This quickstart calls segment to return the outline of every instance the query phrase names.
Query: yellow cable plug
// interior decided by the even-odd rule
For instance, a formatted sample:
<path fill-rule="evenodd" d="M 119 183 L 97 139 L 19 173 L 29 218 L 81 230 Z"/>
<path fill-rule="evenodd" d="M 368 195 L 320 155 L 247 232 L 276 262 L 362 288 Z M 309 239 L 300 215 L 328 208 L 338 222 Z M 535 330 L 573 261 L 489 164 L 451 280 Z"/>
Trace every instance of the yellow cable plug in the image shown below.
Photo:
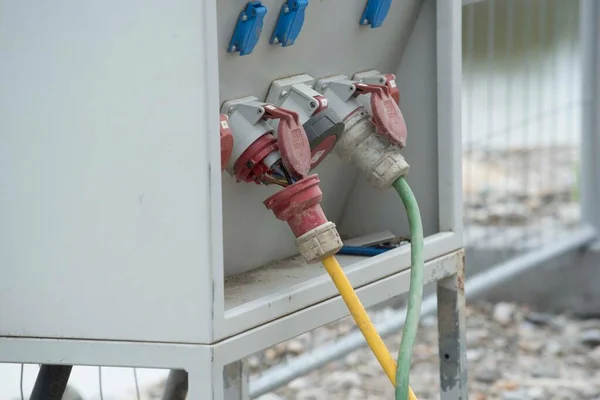
<path fill-rule="evenodd" d="M 356 324 L 365 338 L 369 347 L 375 356 L 394 387 L 395 387 L 396 364 L 394 359 L 380 336 L 373 325 L 365 309 L 336 258 L 332 255 L 324 258 L 321 260 L 352 316 Z M 411 387 L 409 390 L 409 400 L 418 400 Z"/>

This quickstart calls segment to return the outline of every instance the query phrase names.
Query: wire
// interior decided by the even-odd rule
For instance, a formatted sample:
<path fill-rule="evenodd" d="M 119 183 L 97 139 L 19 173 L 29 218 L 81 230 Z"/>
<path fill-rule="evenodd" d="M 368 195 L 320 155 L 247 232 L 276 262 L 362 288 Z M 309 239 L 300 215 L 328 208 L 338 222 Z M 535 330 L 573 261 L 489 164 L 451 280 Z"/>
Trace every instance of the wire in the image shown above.
<path fill-rule="evenodd" d="M 140 395 L 138 379 L 137 372 L 137 368 L 133 368 L 133 372 L 134 378 L 135 387 L 137 398 L 137 400 L 139 400 L 141 399 Z"/>
<path fill-rule="evenodd" d="M 287 181 L 289 185 L 293 184 L 294 183 L 292 178 L 288 171 L 284 168 L 282 166 L 282 170 Z"/>
<path fill-rule="evenodd" d="M 20 370 L 20 390 L 21 400 L 25 400 L 24 397 L 23 381 L 24 379 L 24 365 L 25 364 L 21 363 Z"/>
<path fill-rule="evenodd" d="M 270 174 L 264 174 L 261 178 L 261 182 L 264 184 L 276 184 L 283 187 L 287 187 L 289 184 L 284 180 L 278 179 Z"/>
<path fill-rule="evenodd" d="M 100 399 L 103 400 L 104 400 L 103 393 L 102 373 L 102 368 L 100 365 L 98 368 L 98 373 L 99 391 Z"/>
<path fill-rule="evenodd" d="M 356 324 L 365 338 L 367 343 L 393 385 L 396 383 L 396 364 L 391 354 L 382 339 L 377 332 L 359 298 L 355 292 L 351 284 L 337 260 L 334 256 L 328 256 L 321 260 L 323 264 L 345 303 Z M 417 400 L 415 395 L 409 387 L 409 400 Z"/>
<path fill-rule="evenodd" d="M 411 391 L 409 384 L 412 351 L 416 337 L 419 324 L 423 291 L 423 272 L 424 266 L 423 243 L 423 228 L 418 204 L 413 193 L 405 179 L 401 177 L 394 182 L 393 186 L 400 197 L 406 209 L 411 235 L 411 267 L 409 297 L 407 308 L 407 313 L 397 360 L 398 367 L 396 372 L 395 389 L 395 400 L 403 400 L 408 398 Z"/>

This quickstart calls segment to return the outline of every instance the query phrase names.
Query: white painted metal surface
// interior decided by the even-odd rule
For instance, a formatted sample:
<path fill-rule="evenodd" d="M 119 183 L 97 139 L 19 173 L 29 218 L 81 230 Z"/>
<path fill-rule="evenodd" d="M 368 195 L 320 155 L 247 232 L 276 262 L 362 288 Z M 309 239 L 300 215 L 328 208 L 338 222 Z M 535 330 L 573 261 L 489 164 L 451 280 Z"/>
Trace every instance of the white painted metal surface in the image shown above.
<path fill-rule="evenodd" d="M 0 222 L 0 335 L 11 336 L 190 342 L 209 342 L 212 337 L 213 269 L 221 263 L 219 152 L 218 148 L 218 112 L 216 59 L 206 56 L 217 51 L 210 32 L 215 29 L 215 3 L 208 1 L 185 1 L 174 7 L 161 1 L 108 1 L 91 4 L 68 0 L 31 6 L 28 2 L 0 1 L 0 62 Z"/>

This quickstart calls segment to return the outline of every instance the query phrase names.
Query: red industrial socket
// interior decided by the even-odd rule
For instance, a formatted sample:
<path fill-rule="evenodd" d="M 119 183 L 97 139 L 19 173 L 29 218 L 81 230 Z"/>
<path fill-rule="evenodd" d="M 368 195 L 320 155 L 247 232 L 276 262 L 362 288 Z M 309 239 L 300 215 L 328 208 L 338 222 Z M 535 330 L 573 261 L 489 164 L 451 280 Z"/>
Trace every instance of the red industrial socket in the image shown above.
<path fill-rule="evenodd" d="M 319 186 L 320 180 L 316 174 L 302 179 L 276 193 L 264 201 L 265 206 L 272 211 L 278 219 L 287 222 L 295 236 L 299 237 L 312 230 L 328 222 L 328 221 L 320 205 L 322 198 L 322 193 Z"/>
<path fill-rule="evenodd" d="M 269 132 L 261 136 L 245 150 L 234 164 L 235 175 L 238 180 L 248 182 L 252 181 L 259 182 L 262 175 L 267 172 L 270 166 L 266 165 L 264 161 L 267 156 L 275 151 L 280 151 L 283 164 L 292 177 L 300 179 L 306 176 L 309 172 L 311 163 L 309 143 L 301 124 L 297 113 L 268 104 L 264 107 L 264 114 L 263 119 L 268 120 L 278 119 L 279 123 L 276 138 Z"/>
<path fill-rule="evenodd" d="M 234 141 L 228 122 L 228 116 L 224 114 L 220 114 L 220 134 L 221 156 L 221 164 L 222 172 L 224 171 L 230 158 L 232 154 Z"/>

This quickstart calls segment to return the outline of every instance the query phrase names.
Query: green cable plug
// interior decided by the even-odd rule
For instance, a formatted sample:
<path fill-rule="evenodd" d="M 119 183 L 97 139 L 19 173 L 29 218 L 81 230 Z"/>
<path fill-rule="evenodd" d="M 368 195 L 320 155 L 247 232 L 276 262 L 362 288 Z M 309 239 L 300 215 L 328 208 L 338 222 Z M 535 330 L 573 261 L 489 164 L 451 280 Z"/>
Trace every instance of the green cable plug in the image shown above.
<path fill-rule="evenodd" d="M 394 182 L 393 186 L 402 200 L 407 213 L 411 237 L 411 267 L 409 297 L 405 322 L 400 347 L 397 358 L 397 363 L 395 393 L 395 400 L 409 400 L 409 381 L 412 352 L 416 337 L 420 319 L 423 290 L 423 279 L 424 260 L 423 249 L 424 245 L 422 221 L 417 201 L 404 177 L 400 177 Z"/>

